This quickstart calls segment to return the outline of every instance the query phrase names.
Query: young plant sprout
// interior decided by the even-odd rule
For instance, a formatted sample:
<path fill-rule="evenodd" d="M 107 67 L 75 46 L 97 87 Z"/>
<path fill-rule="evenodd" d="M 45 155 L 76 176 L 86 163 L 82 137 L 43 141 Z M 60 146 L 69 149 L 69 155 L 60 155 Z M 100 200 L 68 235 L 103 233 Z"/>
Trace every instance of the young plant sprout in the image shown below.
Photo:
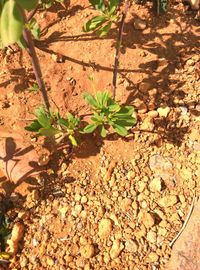
<path fill-rule="evenodd" d="M 83 28 L 83 30 L 84 32 L 95 31 L 97 30 L 98 35 L 101 37 L 106 36 L 111 28 L 112 24 L 117 21 L 118 18 L 117 13 L 117 7 L 119 4 L 119 0 L 112 0 L 108 1 L 108 3 L 106 6 L 103 0 L 89 0 L 93 7 L 100 12 L 100 15 L 94 17 L 86 23 L 85 24 Z"/>
<path fill-rule="evenodd" d="M 108 129 L 111 125 L 115 132 L 122 136 L 128 135 L 128 131 L 132 126 L 136 124 L 136 119 L 133 115 L 135 109 L 131 106 L 122 106 L 112 99 L 109 93 L 105 91 L 103 92 L 97 92 L 95 96 L 93 96 L 88 93 L 84 93 L 84 99 L 90 106 L 93 111 L 93 114 L 91 118 L 91 123 L 86 126 L 83 131 L 85 133 L 91 133 L 98 128 L 102 137 L 106 137 L 108 133 Z"/>
<path fill-rule="evenodd" d="M 62 134 L 66 135 L 72 144 L 73 146 L 77 146 L 77 142 L 74 136 L 75 133 L 77 129 L 80 119 L 75 117 L 70 113 L 66 114 L 66 118 L 62 118 L 58 112 L 53 113 L 50 109 L 50 113 L 47 113 L 44 108 L 45 107 L 40 107 L 35 110 L 35 114 L 36 118 L 30 125 L 25 127 L 26 131 L 36 132 L 38 136 L 54 136 L 57 134 Z"/>

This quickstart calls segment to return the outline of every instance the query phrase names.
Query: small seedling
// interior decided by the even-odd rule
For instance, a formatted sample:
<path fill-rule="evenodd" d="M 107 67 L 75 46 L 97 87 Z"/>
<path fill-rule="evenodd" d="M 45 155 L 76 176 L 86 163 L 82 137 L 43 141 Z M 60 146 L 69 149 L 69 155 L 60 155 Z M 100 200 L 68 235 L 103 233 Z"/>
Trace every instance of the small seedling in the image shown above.
<path fill-rule="evenodd" d="M 66 116 L 66 118 L 62 118 L 58 112 L 53 113 L 55 112 L 50 111 L 50 113 L 47 113 L 44 108 L 45 107 L 39 107 L 35 112 L 36 119 L 28 126 L 24 127 L 27 131 L 36 132 L 38 136 L 45 136 L 49 137 L 54 136 L 58 134 L 63 134 L 67 135 L 73 146 L 77 146 L 77 142 L 74 136 L 76 130 L 80 121 L 79 118 L 75 118 L 72 114 L 68 113 Z"/>
<path fill-rule="evenodd" d="M 93 111 L 93 114 L 91 118 L 92 123 L 88 125 L 83 129 L 83 133 L 91 133 L 98 128 L 102 137 L 106 137 L 108 133 L 108 129 L 111 125 L 115 132 L 122 136 L 128 135 L 128 131 L 132 126 L 136 124 L 136 119 L 133 115 L 135 109 L 131 106 L 122 106 L 112 99 L 108 91 L 102 92 L 98 91 L 94 97 L 88 93 L 84 93 L 84 99 L 90 106 Z"/>
<path fill-rule="evenodd" d="M 105 5 L 105 1 L 101 0 L 89 0 L 89 1 L 95 9 L 99 11 L 101 14 L 100 16 L 96 16 L 91 19 L 84 25 L 83 30 L 84 32 L 95 31 L 97 30 L 98 35 L 101 37 L 106 36 L 111 28 L 112 24 L 117 21 L 118 18 L 117 13 L 117 7 L 119 4 L 119 0 L 109 0 L 107 5 Z"/>
<path fill-rule="evenodd" d="M 63 0 L 42 0 L 38 2 L 43 6 L 43 8 L 49 9 L 47 8 L 49 8 L 54 4 L 57 2 L 62 3 L 65 1 Z"/>
<path fill-rule="evenodd" d="M 32 86 L 27 89 L 29 92 L 38 92 L 39 91 L 39 87 L 37 83 L 34 83 Z"/>

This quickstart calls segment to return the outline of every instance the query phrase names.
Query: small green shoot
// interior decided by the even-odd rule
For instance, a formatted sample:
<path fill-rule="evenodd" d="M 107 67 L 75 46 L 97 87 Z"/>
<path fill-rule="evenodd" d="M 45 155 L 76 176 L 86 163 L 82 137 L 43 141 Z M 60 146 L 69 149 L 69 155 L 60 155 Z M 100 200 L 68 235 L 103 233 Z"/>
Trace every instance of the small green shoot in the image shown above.
<path fill-rule="evenodd" d="M 49 8 L 54 4 L 57 2 L 59 3 L 63 3 L 65 1 L 63 0 L 40 0 L 39 2 L 43 7 L 44 8 L 48 9 Z"/>
<path fill-rule="evenodd" d="M 49 115 L 45 110 L 44 107 L 40 107 L 36 109 L 35 113 L 36 119 L 29 125 L 24 128 L 28 131 L 35 132 L 40 136 L 45 136 L 49 137 L 54 136 L 58 134 L 66 134 L 68 137 L 73 146 L 77 146 L 77 142 L 74 136 L 75 133 L 79 123 L 79 118 L 75 118 L 71 113 L 66 114 L 66 118 L 62 118 L 59 113 L 60 112 L 54 112 L 50 111 Z"/>
<path fill-rule="evenodd" d="M 98 127 L 100 130 L 100 134 L 102 137 L 106 137 L 108 133 L 108 128 L 111 126 L 115 131 L 117 133 L 122 136 L 128 136 L 128 131 L 132 126 L 136 124 L 136 119 L 133 115 L 135 109 L 131 106 L 122 106 L 112 99 L 108 91 L 100 92 L 99 90 L 94 97 L 88 93 L 84 93 L 84 99 L 90 106 L 93 111 L 93 114 L 91 118 L 92 123 L 87 125 L 83 130 L 83 133 L 93 133 Z"/>
<path fill-rule="evenodd" d="M 107 5 L 105 5 L 103 0 L 89 0 L 89 1 L 94 8 L 100 12 L 100 15 L 94 17 L 84 24 L 83 31 L 85 32 L 96 31 L 96 29 L 98 34 L 101 38 L 102 37 L 106 36 L 111 28 L 112 24 L 117 21 L 118 18 L 117 13 L 117 7 L 119 4 L 119 0 L 109 0 Z"/>
<path fill-rule="evenodd" d="M 5 243 L 7 239 L 8 236 L 10 235 L 11 231 L 9 227 L 9 223 L 8 220 L 3 213 L 0 213 L 0 259 L 8 259 L 8 254 L 4 252 L 5 250 Z"/>
<path fill-rule="evenodd" d="M 32 86 L 27 89 L 29 92 L 38 92 L 39 91 L 39 87 L 37 83 L 34 83 Z"/>

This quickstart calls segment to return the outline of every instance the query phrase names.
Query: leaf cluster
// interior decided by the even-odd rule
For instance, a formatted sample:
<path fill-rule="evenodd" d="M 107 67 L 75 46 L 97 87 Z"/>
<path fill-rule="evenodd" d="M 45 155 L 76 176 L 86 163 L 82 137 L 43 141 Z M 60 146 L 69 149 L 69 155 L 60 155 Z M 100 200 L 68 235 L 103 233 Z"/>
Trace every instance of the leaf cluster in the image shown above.
<path fill-rule="evenodd" d="M 39 2 L 42 6 L 44 8 L 48 9 L 49 8 L 57 2 L 59 3 L 63 3 L 65 1 L 63 0 L 40 0 Z"/>
<path fill-rule="evenodd" d="M 128 129 L 132 127 L 132 126 L 136 124 L 136 118 L 133 117 L 134 109 L 132 106 L 121 106 L 115 101 L 111 98 L 109 93 L 105 91 L 106 92 L 97 92 L 95 97 L 87 93 L 84 94 L 84 98 L 89 105 L 93 111 L 93 114 L 90 120 L 92 123 L 86 126 L 83 131 L 85 133 L 90 133 L 98 128 L 100 129 L 100 133 L 102 137 L 106 137 L 108 133 L 108 127 L 112 127 L 116 133 L 117 133 L 121 136 L 128 136 Z"/>
<path fill-rule="evenodd" d="M 117 21 L 118 17 L 117 16 L 117 7 L 119 4 L 119 0 L 109 0 L 107 4 L 106 5 L 104 0 L 89 0 L 90 4 L 97 10 L 101 13 L 100 14 L 99 16 L 95 16 L 87 22 L 85 24 L 83 28 L 83 32 L 97 31 L 97 34 L 101 37 L 106 36 L 111 28 L 112 24 Z"/>
<path fill-rule="evenodd" d="M 35 132 L 40 136 L 54 136 L 58 134 L 62 134 L 63 133 L 67 135 L 72 144 L 72 145 L 77 146 L 77 144 L 76 140 L 74 136 L 75 133 L 80 120 L 79 118 L 75 118 L 71 113 L 66 114 L 66 118 L 62 118 L 58 112 L 53 113 L 55 112 L 50 111 L 50 113 L 47 113 L 44 108 L 44 107 L 41 106 L 35 110 L 35 114 L 36 118 L 30 125 L 24 128 L 28 131 Z"/>
<path fill-rule="evenodd" d="M 3 255 L 2 251 L 3 252 L 5 248 L 5 242 L 7 238 L 10 234 L 11 233 L 11 229 L 9 228 L 9 224 L 8 220 L 3 213 L 0 213 L 0 258 L 1 256 L 1 252 Z"/>
<path fill-rule="evenodd" d="M 65 118 L 60 116 L 59 112 L 53 112 L 47 113 L 43 107 L 39 107 L 35 112 L 36 119 L 28 126 L 25 129 L 32 132 L 36 132 L 38 135 L 47 136 L 54 136 L 57 134 L 63 134 L 67 135 L 73 146 L 77 146 L 77 141 L 75 137 L 78 132 L 84 134 L 91 133 L 98 129 L 100 132 L 100 134 L 104 139 L 107 135 L 110 127 L 112 127 L 115 132 L 121 136 L 125 136 L 128 135 L 128 131 L 132 126 L 136 124 L 136 119 L 133 115 L 135 109 L 131 106 L 122 106 L 112 99 L 109 92 L 105 91 L 101 92 L 99 90 L 94 97 L 88 93 L 84 93 L 84 98 L 90 107 L 93 112 L 89 122 L 84 128 L 80 128 L 81 125 L 80 118 L 75 117 L 70 113 L 67 114 Z"/>

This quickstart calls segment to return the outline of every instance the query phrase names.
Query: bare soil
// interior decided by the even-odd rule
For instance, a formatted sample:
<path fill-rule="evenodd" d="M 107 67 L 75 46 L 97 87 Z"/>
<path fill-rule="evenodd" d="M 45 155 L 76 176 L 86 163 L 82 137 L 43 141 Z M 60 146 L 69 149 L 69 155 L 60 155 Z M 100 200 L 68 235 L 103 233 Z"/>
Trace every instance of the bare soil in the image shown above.
<path fill-rule="evenodd" d="M 0 181 L 2 195 L 1 206 L 14 222 L 21 221 L 25 226 L 25 235 L 18 252 L 10 264 L 10 269 L 80 269 L 89 270 L 122 269 L 131 270 L 164 269 L 171 256 L 170 243 L 181 229 L 188 212 L 194 196 L 199 197 L 200 158 L 200 106 L 199 102 L 200 76 L 200 65 L 199 22 L 194 12 L 186 12 L 182 2 L 176 1 L 163 16 L 154 16 L 149 2 L 143 6 L 134 4 L 129 11 L 126 20 L 121 51 L 117 90 L 117 98 L 121 103 L 135 105 L 138 120 L 129 137 L 124 139 L 112 134 L 104 141 L 96 134 L 80 138 L 80 146 L 73 150 L 67 143 L 57 148 L 52 141 L 41 139 L 37 141 L 23 129 L 33 117 L 34 108 L 41 104 L 40 93 L 28 90 L 35 82 L 29 55 L 15 46 L 0 52 L 1 65 L 0 78 L 0 118 L 2 171 Z M 35 42 L 50 100 L 53 108 L 58 107 L 62 114 L 72 112 L 78 115 L 87 114 L 89 110 L 82 97 L 84 91 L 111 90 L 116 40 L 118 28 L 114 26 L 107 37 L 99 38 L 94 34 L 81 32 L 83 24 L 95 14 L 86 0 L 80 1 L 66 1 L 65 6 L 59 4 L 46 11 L 40 10 L 37 17 L 42 30 L 41 40 Z M 38 168 L 37 158 L 46 151 L 51 152 L 49 165 Z M 136 30 L 133 22 L 139 18 L 145 21 L 147 27 L 143 30 Z M 89 76 L 95 77 L 95 89 L 92 85 Z M 102 226 L 106 233 L 102 236 Z M 10 168 L 8 175 L 5 168 Z"/>

